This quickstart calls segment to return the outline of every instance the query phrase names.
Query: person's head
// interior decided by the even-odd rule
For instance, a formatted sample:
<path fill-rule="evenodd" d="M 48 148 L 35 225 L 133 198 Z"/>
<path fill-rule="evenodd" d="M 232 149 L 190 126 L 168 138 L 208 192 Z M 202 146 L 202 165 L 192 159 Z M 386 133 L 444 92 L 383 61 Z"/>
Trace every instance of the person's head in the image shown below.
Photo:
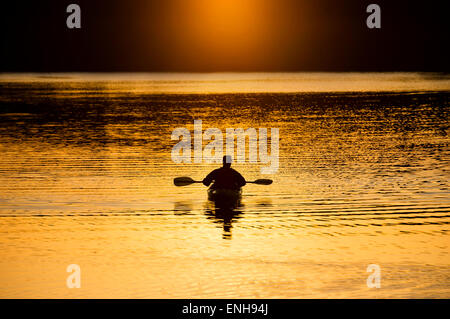
<path fill-rule="evenodd" d="M 227 155 L 226 154 L 223 158 L 223 167 L 228 168 L 232 167 L 231 166 L 232 159 L 231 156 Z"/>

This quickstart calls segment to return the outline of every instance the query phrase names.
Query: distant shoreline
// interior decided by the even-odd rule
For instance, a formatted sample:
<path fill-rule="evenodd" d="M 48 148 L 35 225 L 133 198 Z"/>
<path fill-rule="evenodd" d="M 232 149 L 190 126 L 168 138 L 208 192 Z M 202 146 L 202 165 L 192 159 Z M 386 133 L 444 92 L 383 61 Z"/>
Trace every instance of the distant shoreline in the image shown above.
<path fill-rule="evenodd" d="M 315 73 L 6 73 L 0 74 L 0 84 L 9 83 L 43 83 L 63 89 L 67 86 L 69 90 L 85 90 L 90 88 L 85 83 L 97 84 L 96 89 L 112 93 L 155 94 L 211 94 L 234 93 L 309 93 L 332 92 L 411 92 L 450 91 L 450 74 L 440 73 L 399 72 L 379 73 L 357 73 L 353 72 L 337 73 L 326 73 L 319 72 Z"/>

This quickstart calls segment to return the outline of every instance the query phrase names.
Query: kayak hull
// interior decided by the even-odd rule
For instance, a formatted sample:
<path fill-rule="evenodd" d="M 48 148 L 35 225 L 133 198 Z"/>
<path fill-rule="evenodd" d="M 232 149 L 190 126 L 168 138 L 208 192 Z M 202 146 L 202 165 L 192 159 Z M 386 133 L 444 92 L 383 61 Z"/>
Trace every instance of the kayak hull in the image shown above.
<path fill-rule="evenodd" d="M 209 188 L 208 191 L 208 199 L 213 202 L 217 205 L 230 207 L 234 207 L 238 205 L 239 205 L 240 201 L 242 197 L 242 189 L 232 190 L 234 189 L 215 189 Z"/>

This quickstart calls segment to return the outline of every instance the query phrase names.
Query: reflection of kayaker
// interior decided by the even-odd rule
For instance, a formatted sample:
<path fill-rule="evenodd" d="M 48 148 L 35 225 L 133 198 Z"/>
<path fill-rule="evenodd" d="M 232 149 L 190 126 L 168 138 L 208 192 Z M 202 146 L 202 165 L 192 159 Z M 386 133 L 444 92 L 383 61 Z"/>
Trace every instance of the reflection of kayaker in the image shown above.
<path fill-rule="evenodd" d="M 231 239 L 232 235 L 232 229 L 233 225 L 238 219 L 242 218 L 242 206 L 236 207 L 230 207 L 227 205 L 223 206 L 217 205 L 217 202 L 211 201 L 215 203 L 212 205 L 207 205 L 205 208 L 205 214 L 207 218 L 217 224 L 222 225 L 223 229 L 223 236 L 222 234 L 223 239 Z"/>
<path fill-rule="evenodd" d="M 240 173 L 235 170 L 231 168 L 231 156 L 223 156 L 223 166 L 220 168 L 214 170 L 205 177 L 202 182 L 205 186 L 209 186 L 213 182 L 211 189 L 216 189 L 239 190 L 242 186 L 246 185 L 246 181 Z"/>

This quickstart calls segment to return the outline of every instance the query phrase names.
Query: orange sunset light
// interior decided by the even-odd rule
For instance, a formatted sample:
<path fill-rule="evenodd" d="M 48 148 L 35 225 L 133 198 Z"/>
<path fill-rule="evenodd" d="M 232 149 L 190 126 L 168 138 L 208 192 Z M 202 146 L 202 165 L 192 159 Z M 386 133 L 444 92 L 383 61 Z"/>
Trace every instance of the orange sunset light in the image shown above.
<path fill-rule="evenodd" d="M 192 61 L 208 61 L 225 67 L 238 65 L 244 67 L 252 61 L 263 62 L 274 59 L 284 59 L 279 47 L 289 41 L 289 35 L 292 30 L 307 30 L 303 26 L 307 21 L 306 16 L 300 11 L 301 20 L 298 11 L 295 16 L 288 9 L 285 2 L 265 2 L 254 0 L 194 0 L 192 1 L 177 1 L 167 8 L 160 18 L 165 21 L 166 30 L 158 30 L 168 37 L 167 43 L 177 51 L 182 50 L 185 58 Z"/>

